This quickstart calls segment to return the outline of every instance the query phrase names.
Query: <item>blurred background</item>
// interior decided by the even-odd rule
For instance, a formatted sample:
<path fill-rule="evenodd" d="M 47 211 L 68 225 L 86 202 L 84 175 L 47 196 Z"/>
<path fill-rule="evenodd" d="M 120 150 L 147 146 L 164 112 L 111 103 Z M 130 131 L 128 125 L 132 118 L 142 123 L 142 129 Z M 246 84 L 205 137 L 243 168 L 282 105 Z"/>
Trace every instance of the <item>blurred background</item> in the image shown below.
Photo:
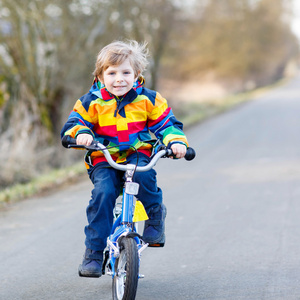
<path fill-rule="evenodd" d="M 83 157 L 81 151 L 68 151 L 63 149 L 60 142 L 60 130 L 77 99 L 89 90 L 93 80 L 92 74 L 97 54 L 102 47 L 114 40 L 134 39 L 148 42 L 151 55 L 150 64 L 145 74 L 147 88 L 158 90 L 169 102 L 178 116 L 189 114 L 189 110 L 214 100 L 225 101 L 227 96 L 263 87 L 295 74 L 299 65 L 300 10 L 299 1 L 285 0 L 134 0 L 0 0 L 0 189 L 18 182 L 24 183 L 54 168 L 61 168 L 69 165 L 78 157 Z"/>

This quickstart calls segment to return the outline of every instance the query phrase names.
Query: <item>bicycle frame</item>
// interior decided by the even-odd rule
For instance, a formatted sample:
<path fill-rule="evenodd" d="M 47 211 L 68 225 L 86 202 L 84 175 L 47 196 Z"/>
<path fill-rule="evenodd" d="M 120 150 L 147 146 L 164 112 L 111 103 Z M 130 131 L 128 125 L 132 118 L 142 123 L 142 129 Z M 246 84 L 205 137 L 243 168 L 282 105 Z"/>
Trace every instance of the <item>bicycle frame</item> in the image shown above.
<path fill-rule="evenodd" d="M 126 179 L 123 190 L 122 204 L 122 208 L 121 213 L 115 221 L 112 228 L 111 233 L 107 240 L 107 244 L 109 252 L 109 260 L 107 263 L 109 269 L 107 273 L 109 275 L 115 276 L 115 267 L 116 259 L 119 257 L 120 253 L 118 242 L 120 238 L 131 234 L 135 240 L 137 244 L 139 259 L 142 251 L 146 249 L 148 245 L 142 241 L 136 231 L 133 221 L 133 217 L 135 204 L 135 200 L 134 196 L 138 193 L 138 184 L 132 181 L 135 165 L 127 165 L 128 170 L 126 171 L 125 176 Z M 139 277 L 143 277 L 143 275 L 139 275 Z"/>

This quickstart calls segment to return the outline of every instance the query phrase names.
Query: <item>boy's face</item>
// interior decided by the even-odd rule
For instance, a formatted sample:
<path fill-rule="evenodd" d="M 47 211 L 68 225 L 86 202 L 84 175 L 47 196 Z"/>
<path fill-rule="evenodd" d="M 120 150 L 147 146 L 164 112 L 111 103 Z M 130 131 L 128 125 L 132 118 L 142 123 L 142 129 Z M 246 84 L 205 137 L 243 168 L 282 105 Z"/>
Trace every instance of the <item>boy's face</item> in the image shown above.
<path fill-rule="evenodd" d="M 101 82 L 105 85 L 107 90 L 112 94 L 118 96 L 122 96 L 132 89 L 133 85 L 135 81 L 134 71 L 130 63 L 129 59 L 126 59 L 123 63 L 117 66 L 110 66 L 103 72 L 103 76 L 102 80 L 99 78 Z"/>

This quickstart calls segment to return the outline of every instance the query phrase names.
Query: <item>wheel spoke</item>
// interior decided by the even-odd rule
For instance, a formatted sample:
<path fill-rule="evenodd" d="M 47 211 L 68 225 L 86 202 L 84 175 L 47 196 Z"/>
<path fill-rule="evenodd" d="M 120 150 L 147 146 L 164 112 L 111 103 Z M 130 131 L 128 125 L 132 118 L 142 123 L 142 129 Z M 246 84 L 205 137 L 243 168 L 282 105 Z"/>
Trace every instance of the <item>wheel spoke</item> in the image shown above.
<path fill-rule="evenodd" d="M 124 300 L 131 300 L 135 299 L 136 292 L 138 281 L 138 274 L 139 264 L 138 251 L 136 243 L 134 239 L 130 238 L 123 238 L 120 242 L 120 255 L 116 262 L 115 275 L 113 281 L 113 299 Z"/>

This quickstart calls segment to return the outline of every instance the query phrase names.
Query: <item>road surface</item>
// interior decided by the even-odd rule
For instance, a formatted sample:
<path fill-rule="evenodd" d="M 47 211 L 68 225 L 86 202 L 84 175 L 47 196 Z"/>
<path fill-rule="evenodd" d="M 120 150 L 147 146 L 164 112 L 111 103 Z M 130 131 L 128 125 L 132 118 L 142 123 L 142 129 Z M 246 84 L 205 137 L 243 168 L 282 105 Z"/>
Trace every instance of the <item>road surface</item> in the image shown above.
<path fill-rule="evenodd" d="M 190 129 L 186 132 L 190 142 L 197 152 L 197 157 L 193 162 L 162 160 L 157 166 L 159 184 L 163 189 L 168 212 L 166 227 L 167 242 L 164 248 L 146 250 L 142 257 L 141 271 L 146 277 L 139 282 L 137 300 L 217 299 L 221 300 L 300 299 L 300 76 L 282 87 Z M 9 209 L 0 213 L 0 299 L 10 300 L 15 299 L 88 299 L 92 300 L 111 299 L 111 278 L 105 275 L 99 279 L 80 278 L 76 273 L 84 251 L 85 208 L 90 196 L 91 184 L 88 180 L 43 197 L 37 197 L 15 204 Z"/>

